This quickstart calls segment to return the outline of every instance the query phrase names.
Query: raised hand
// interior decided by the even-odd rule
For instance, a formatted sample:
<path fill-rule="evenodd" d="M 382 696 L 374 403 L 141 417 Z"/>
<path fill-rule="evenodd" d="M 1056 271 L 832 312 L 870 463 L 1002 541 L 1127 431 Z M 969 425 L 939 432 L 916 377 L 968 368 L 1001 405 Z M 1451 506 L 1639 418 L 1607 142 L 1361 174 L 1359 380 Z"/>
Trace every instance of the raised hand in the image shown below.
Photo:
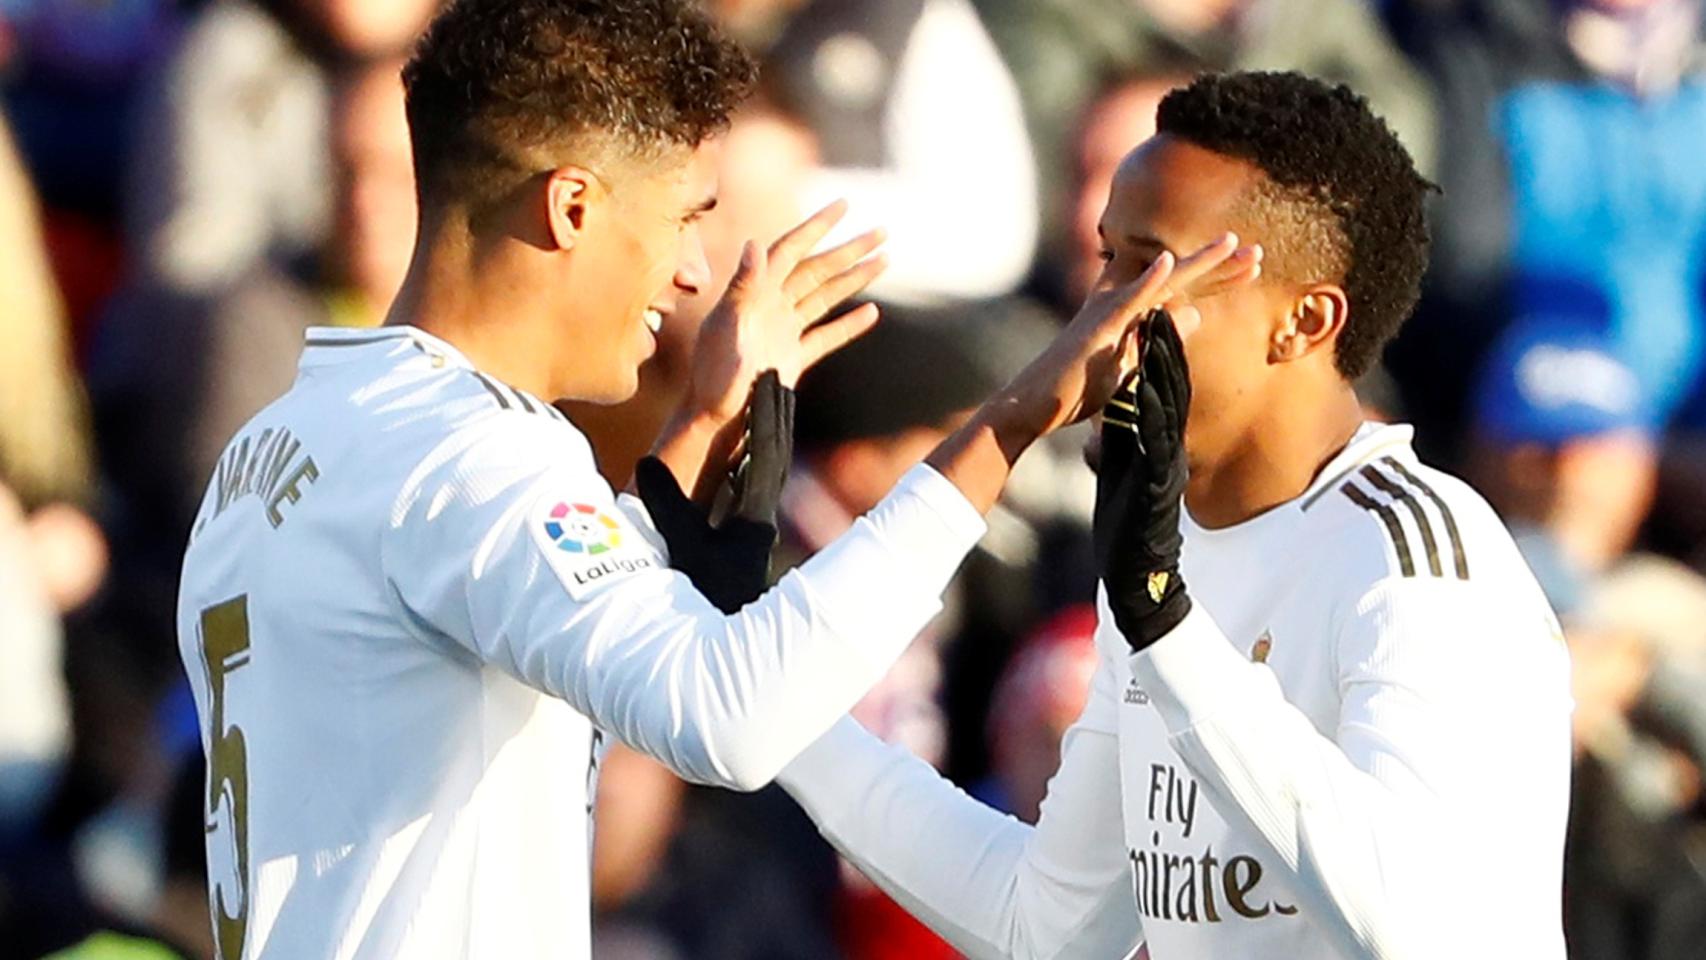
<path fill-rule="evenodd" d="M 1142 337 L 1135 328 L 1138 321 L 1163 303 L 1175 304 L 1181 312 L 1194 313 L 1189 301 L 1251 282 L 1260 272 L 1261 248 L 1239 246 L 1235 235 L 1228 234 L 1179 261 L 1164 252 L 1138 279 L 1127 285 L 1100 287 L 1050 346 L 925 460 L 953 484 L 979 509 L 986 511 L 994 504 L 1017 457 L 1037 438 L 1101 409 L 1137 366 Z"/>
<path fill-rule="evenodd" d="M 1142 337 L 1136 325 L 1152 310 L 1165 304 L 1176 313 L 1186 315 L 1192 328 L 1201 321 L 1190 301 L 1248 283 L 1260 274 L 1261 247 L 1240 247 L 1236 235 L 1230 233 L 1176 262 L 1170 253 L 1164 253 L 1139 277 L 1127 285 L 1100 287 L 1089 297 L 1072 322 L 1041 355 L 1004 389 L 996 402 L 1008 407 L 1009 427 L 1032 439 L 1080 420 L 1100 409 L 1135 369 Z"/>
<path fill-rule="evenodd" d="M 1094 520 L 1095 553 L 1115 621 L 1134 651 L 1143 650 L 1177 626 L 1192 608 L 1180 571 L 1182 498 L 1188 477 L 1183 438 L 1192 394 L 1181 337 L 1168 310 L 1156 310 L 1143 322 L 1141 359 L 1138 374 L 1115 393 L 1103 410 L 1101 449 Z"/>
<path fill-rule="evenodd" d="M 741 261 L 726 293 L 706 319 L 696 344 L 690 412 L 727 424 L 742 416 L 753 382 L 766 370 L 776 370 L 782 386 L 792 388 L 805 370 L 870 329 L 878 319 L 877 308 L 869 303 L 826 321 L 831 311 L 874 281 L 888 265 L 883 255 L 869 256 L 885 239 L 881 231 L 871 231 L 814 256 L 811 252 L 846 214 L 846 203 L 839 201 L 824 208 L 763 249 L 751 241 L 743 248 Z"/>

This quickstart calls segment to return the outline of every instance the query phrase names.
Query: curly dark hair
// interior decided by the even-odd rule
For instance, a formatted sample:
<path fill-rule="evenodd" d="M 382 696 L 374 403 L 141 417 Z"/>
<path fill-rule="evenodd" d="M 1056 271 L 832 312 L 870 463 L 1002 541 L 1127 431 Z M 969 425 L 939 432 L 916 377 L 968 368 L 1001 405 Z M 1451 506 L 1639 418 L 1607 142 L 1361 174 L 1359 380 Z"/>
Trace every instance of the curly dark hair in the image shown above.
<path fill-rule="evenodd" d="M 1336 347 L 1335 367 L 1352 381 L 1369 371 L 1416 305 L 1431 243 L 1424 215 L 1425 197 L 1438 189 L 1416 171 L 1413 160 L 1386 123 L 1372 112 L 1366 100 L 1344 85 L 1333 86 L 1295 72 L 1242 72 L 1199 76 L 1191 85 L 1171 92 L 1158 107 L 1157 131 L 1256 166 L 1268 179 L 1252 200 L 1270 239 L 1265 271 L 1277 276 L 1306 282 L 1328 280 L 1343 285 L 1350 308 Z"/>
<path fill-rule="evenodd" d="M 731 112 L 751 93 L 757 70 L 749 54 L 724 34 L 693 0 L 454 0 L 428 26 L 403 73 L 416 176 L 423 209 L 452 198 L 477 207 L 499 199 L 528 178 L 569 161 L 586 162 L 614 146 L 634 157 L 657 155 L 672 146 L 692 147 L 727 127 Z"/>

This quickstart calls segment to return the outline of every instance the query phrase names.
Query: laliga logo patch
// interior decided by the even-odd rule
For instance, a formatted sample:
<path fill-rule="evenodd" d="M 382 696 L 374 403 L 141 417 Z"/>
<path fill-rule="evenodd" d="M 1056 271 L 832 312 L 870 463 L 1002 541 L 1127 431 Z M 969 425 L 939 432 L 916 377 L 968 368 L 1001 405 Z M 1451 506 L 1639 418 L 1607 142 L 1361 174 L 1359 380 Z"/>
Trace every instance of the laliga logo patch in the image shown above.
<path fill-rule="evenodd" d="M 617 521 L 589 504 L 559 502 L 549 512 L 543 528 L 546 534 L 559 550 L 567 553 L 594 556 L 608 552 L 622 545 L 620 527 Z"/>
<path fill-rule="evenodd" d="M 622 580 L 635 573 L 662 567 L 648 549 L 644 538 L 626 529 L 619 514 L 576 500 L 559 499 L 553 496 L 540 501 L 530 530 L 549 565 L 574 599 L 586 599 L 596 589 Z"/>

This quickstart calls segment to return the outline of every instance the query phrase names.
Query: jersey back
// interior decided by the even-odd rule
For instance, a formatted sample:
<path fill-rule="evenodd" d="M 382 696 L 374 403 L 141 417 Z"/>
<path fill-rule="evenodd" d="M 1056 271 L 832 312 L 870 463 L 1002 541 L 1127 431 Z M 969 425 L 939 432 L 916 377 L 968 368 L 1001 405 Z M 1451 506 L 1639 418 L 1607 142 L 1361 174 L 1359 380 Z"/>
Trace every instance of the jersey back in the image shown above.
<path fill-rule="evenodd" d="M 210 896 L 221 960 L 268 957 L 365 957 L 585 956 L 589 948 L 589 813 L 599 747 L 591 722 L 561 700 L 544 695 L 441 635 L 400 602 L 388 568 L 462 562 L 467 558 L 386 557 L 386 530 L 407 517 L 398 500 L 414 477 L 468 443 L 518 428 L 517 442 L 560 441 L 584 462 L 587 484 L 601 485 L 583 438 L 550 407 L 447 359 L 448 348 L 417 331 L 313 332 L 294 387 L 247 424 L 225 449 L 198 514 L 184 565 L 178 612 L 180 651 L 195 694 L 209 769 L 206 801 Z M 543 435 L 536 417 L 559 422 Z"/>

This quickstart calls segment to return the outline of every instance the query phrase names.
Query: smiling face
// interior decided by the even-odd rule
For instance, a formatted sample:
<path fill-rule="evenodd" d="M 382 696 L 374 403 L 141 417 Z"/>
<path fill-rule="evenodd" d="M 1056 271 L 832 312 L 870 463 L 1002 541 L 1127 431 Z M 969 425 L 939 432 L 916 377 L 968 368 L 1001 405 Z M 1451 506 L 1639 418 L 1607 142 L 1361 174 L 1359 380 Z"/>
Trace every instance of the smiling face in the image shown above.
<path fill-rule="evenodd" d="M 639 368 L 657 349 L 657 332 L 687 297 L 697 296 L 709 285 L 710 275 L 698 219 L 715 206 L 720 143 L 714 139 L 691 150 L 674 151 L 668 159 L 612 174 L 610 186 L 596 185 L 582 211 L 572 247 L 565 252 L 562 280 L 573 319 L 571 351 L 561 359 L 558 378 L 560 396 L 600 403 L 618 403 L 632 396 L 637 388 Z"/>
<path fill-rule="evenodd" d="M 1271 261 L 1276 253 L 1251 203 L 1265 178 L 1255 167 L 1163 133 L 1130 153 L 1116 174 L 1099 226 L 1104 264 L 1096 288 L 1127 283 L 1139 276 L 1163 250 L 1183 257 L 1232 229 L 1244 244 L 1262 244 Z M 1298 290 L 1266 269 L 1256 283 L 1193 301 L 1202 315 L 1202 325 L 1185 342 L 1194 391 L 1187 431 L 1192 464 L 1217 462 L 1275 397 L 1271 351 L 1274 335 L 1294 308 Z"/>

